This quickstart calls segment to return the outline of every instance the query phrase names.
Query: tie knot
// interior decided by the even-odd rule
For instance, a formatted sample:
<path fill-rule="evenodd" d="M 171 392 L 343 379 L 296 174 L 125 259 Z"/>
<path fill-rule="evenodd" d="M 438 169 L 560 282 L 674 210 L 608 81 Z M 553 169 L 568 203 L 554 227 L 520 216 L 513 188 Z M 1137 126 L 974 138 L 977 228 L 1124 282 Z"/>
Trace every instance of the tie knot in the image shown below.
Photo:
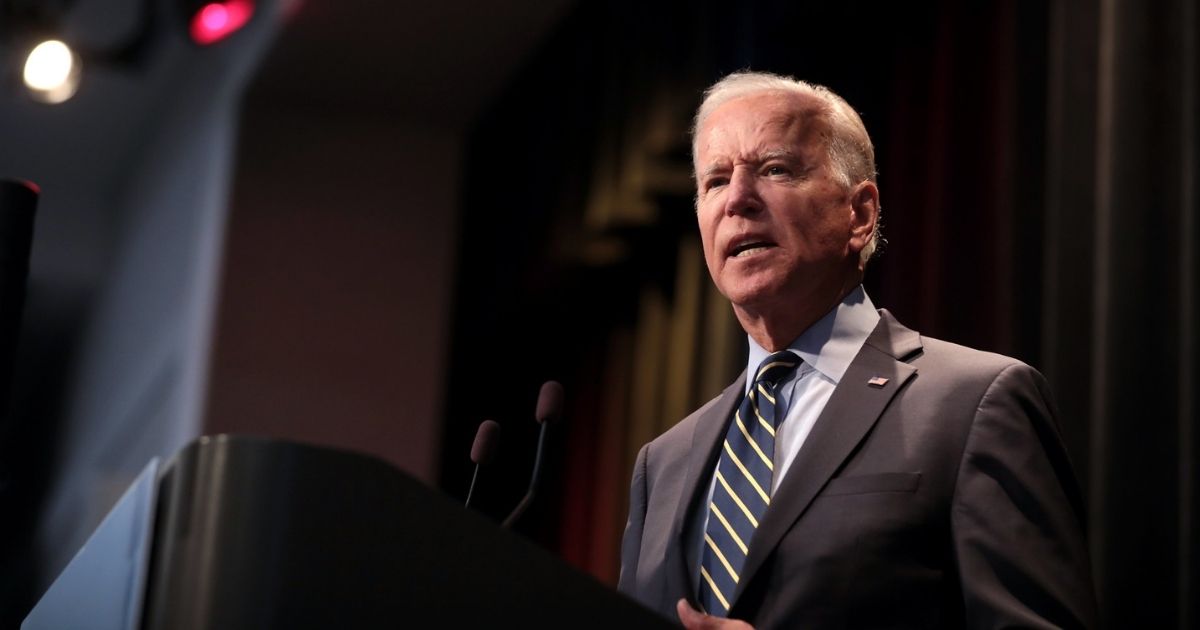
<path fill-rule="evenodd" d="M 765 359 L 758 368 L 754 379 L 754 383 L 766 383 L 773 386 L 794 370 L 801 362 L 800 357 L 789 351 L 781 351 L 772 354 Z"/>

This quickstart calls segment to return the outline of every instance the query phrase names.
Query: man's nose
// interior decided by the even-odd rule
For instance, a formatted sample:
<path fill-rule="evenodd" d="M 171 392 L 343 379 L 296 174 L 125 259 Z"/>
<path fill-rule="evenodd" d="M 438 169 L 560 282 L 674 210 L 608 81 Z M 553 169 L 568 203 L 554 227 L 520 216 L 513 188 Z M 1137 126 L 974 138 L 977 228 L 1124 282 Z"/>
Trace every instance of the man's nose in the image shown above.
<path fill-rule="evenodd" d="M 730 216 L 753 214 L 763 209 L 764 205 L 759 192 L 757 180 L 749 169 L 742 168 L 734 171 L 731 176 L 728 193 L 726 199 L 725 213 Z"/>

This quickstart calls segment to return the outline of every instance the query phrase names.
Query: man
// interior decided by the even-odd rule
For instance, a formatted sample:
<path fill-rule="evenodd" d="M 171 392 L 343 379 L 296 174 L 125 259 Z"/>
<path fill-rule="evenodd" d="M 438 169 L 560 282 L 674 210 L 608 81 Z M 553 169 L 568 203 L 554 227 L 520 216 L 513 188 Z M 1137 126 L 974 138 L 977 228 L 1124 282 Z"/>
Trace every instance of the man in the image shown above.
<path fill-rule="evenodd" d="M 677 615 L 687 627 L 755 626 L 760 628 L 1093 627 L 1096 613 L 1084 536 L 1082 500 L 1060 437 L 1043 377 L 1019 361 L 920 336 L 874 306 L 859 284 L 878 239 L 879 201 L 872 145 L 861 119 L 845 101 L 825 88 L 769 74 L 741 73 L 726 77 L 708 90 L 693 129 L 697 216 L 708 270 L 749 337 L 747 372 L 719 396 L 640 450 L 634 470 L 619 589 L 666 615 Z"/>

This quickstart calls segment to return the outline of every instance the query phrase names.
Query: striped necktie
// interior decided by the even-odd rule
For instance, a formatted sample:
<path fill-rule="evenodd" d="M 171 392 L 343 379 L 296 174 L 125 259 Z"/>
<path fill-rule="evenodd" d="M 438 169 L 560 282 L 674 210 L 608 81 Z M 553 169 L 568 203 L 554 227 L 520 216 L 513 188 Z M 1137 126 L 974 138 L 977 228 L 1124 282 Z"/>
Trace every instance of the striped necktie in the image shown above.
<path fill-rule="evenodd" d="M 800 357 L 790 352 L 783 351 L 772 354 L 763 361 L 756 372 L 753 383 L 730 424 L 715 472 L 716 483 L 710 505 L 702 555 L 699 599 L 706 611 L 715 616 L 727 616 L 731 598 L 739 580 L 752 538 L 770 502 L 776 427 L 782 419 L 776 417 L 775 408 L 777 385 L 801 363 Z"/>

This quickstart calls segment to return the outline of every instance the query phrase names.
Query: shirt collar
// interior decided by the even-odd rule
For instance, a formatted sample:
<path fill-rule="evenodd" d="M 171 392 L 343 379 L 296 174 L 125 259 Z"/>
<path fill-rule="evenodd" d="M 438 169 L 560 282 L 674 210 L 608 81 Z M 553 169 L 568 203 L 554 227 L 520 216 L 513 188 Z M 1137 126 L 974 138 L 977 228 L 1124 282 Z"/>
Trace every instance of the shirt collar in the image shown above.
<path fill-rule="evenodd" d="M 806 364 L 837 384 L 879 321 L 880 315 L 860 284 L 851 292 L 832 310 L 806 330 L 788 346 L 788 350 L 798 354 Z M 764 359 L 771 354 L 748 336 L 749 346 L 747 374 L 752 375 Z M 751 384 L 749 376 L 745 385 L 747 392 Z"/>

